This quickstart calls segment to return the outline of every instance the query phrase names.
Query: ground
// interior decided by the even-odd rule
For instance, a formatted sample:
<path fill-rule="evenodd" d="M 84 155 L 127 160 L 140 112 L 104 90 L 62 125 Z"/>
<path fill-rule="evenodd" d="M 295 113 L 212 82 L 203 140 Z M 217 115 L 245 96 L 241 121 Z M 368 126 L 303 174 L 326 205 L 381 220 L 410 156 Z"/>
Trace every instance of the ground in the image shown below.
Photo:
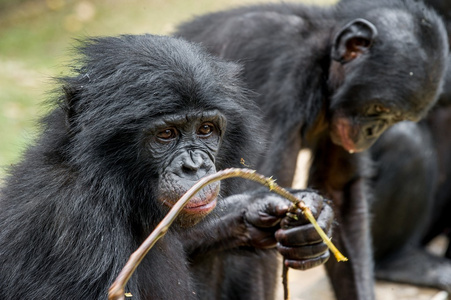
<path fill-rule="evenodd" d="M 291 300 L 334 300 L 332 290 L 327 278 L 323 267 L 320 267 L 307 271 L 289 270 L 289 276 Z M 376 300 L 448 300 L 448 293 L 434 289 L 426 288 L 420 288 L 415 286 L 382 282 L 377 282 L 376 287 Z M 283 293 L 281 288 L 276 299 L 283 299 Z"/>

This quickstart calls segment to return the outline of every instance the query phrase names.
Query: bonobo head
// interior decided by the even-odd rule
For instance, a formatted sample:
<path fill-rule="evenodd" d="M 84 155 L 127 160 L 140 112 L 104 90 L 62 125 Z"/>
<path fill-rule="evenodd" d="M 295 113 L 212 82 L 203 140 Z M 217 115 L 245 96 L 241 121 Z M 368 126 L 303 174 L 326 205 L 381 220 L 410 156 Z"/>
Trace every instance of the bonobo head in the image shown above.
<path fill-rule="evenodd" d="M 61 104 L 66 120 L 64 135 L 68 137 L 63 152 L 71 163 L 75 174 L 87 182 L 87 186 L 100 185 L 99 192 L 107 199 L 114 197 L 127 202 L 124 206 L 131 208 L 123 213 L 135 224 L 149 224 L 160 221 L 168 210 L 192 185 L 202 177 L 228 167 L 239 167 L 241 159 L 252 160 L 249 156 L 258 153 L 259 125 L 254 106 L 237 79 L 240 69 L 234 64 L 226 63 L 208 55 L 199 47 L 179 39 L 147 35 L 137 36 L 126 36 L 89 39 L 80 48 L 82 55 L 75 76 L 62 79 L 66 92 Z M 189 226 L 197 222 L 214 208 L 219 197 L 229 194 L 231 189 L 217 183 L 209 186 L 195 196 L 186 206 L 178 220 L 180 225 Z"/>
<path fill-rule="evenodd" d="M 434 12 L 426 8 L 423 4 L 411 1 L 367 1 L 363 0 L 337 7 L 348 11 L 342 11 L 340 26 L 335 29 L 331 50 L 330 87 L 333 93 L 330 100 L 329 111 L 331 119 L 331 137 L 334 143 L 342 146 L 349 152 L 361 151 L 370 147 L 386 129 L 395 123 L 404 120 L 420 120 L 435 102 L 441 87 L 448 50 L 447 39 L 443 24 Z"/>
<path fill-rule="evenodd" d="M 149 154 L 159 167 L 158 201 L 171 208 L 182 195 L 200 179 L 205 176 L 216 172 L 215 159 L 219 150 L 227 124 L 226 117 L 217 110 L 200 110 L 163 116 L 149 127 L 147 142 L 146 142 Z M 184 208 L 185 222 L 189 219 L 195 221 L 207 214 L 215 207 L 221 184 L 217 182 L 206 187 L 198 193 Z"/>

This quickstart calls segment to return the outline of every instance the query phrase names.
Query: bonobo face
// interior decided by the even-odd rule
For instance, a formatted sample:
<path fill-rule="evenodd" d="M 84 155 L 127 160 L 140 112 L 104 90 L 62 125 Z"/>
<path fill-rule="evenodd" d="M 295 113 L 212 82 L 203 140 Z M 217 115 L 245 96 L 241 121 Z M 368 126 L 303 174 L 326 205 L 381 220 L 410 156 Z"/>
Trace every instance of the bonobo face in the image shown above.
<path fill-rule="evenodd" d="M 421 24 L 417 19 L 403 11 L 383 11 L 379 9 L 367 14 L 368 19 L 355 19 L 339 30 L 334 39 L 331 55 L 333 59 L 330 71 L 330 81 L 333 92 L 330 101 L 329 111 L 330 123 L 330 134 L 332 141 L 351 153 L 365 150 L 372 145 L 385 130 L 397 122 L 405 120 L 418 121 L 436 101 L 445 71 L 447 52 L 446 36 L 442 24 L 432 18 L 425 16 Z"/>
<path fill-rule="evenodd" d="M 374 101 L 374 104 L 365 105 L 359 113 L 354 114 L 344 110 L 340 110 L 333 114 L 331 125 L 331 138 L 334 143 L 340 145 L 346 150 L 351 153 L 362 151 L 370 147 L 384 131 L 392 125 L 400 121 L 405 120 L 406 115 L 392 107 L 385 106 L 378 101 Z M 417 120 L 413 118 L 410 120 Z"/>
<path fill-rule="evenodd" d="M 153 123 L 148 135 L 146 148 L 150 151 L 153 161 L 158 162 L 159 166 L 158 200 L 167 207 L 172 207 L 182 195 L 200 179 L 205 176 L 216 172 L 215 159 L 221 143 L 226 124 L 226 117 L 219 112 L 214 110 L 210 111 L 183 113 L 163 116 L 159 121 Z M 184 226 L 194 225 L 204 216 L 213 210 L 216 205 L 217 198 L 220 188 L 220 182 L 209 185 L 196 194 L 188 203 L 183 210 L 181 218 Z"/>

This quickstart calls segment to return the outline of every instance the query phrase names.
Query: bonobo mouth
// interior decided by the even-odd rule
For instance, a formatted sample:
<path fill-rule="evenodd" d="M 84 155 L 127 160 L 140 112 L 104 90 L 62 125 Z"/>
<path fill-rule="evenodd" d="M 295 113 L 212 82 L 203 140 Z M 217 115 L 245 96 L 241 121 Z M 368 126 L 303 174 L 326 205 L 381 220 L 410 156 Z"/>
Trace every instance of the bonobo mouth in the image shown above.
<path fill-rule="evenodd" d="M 350 153 L 353 153 L 365 150 L 366 149 L 358 149 L 354 141 L 351 137 L 354 133 L 354 128 L 350 122 L 347 118 L 334 118 L 331 129 L 330 135 L 333 142 L 334 143 L 341 146 Z"/>
<path fill-rule="evenodd" d="M 336 144 L 343 147 L 347 152 L 352 153 L 361 152 L 366 150 L 371 147 L 381 134 L 389 127 L 386 122 L 380 121 L 381 122 L 369 121 L 361 123 L 355 123 L 347 117 L 339 116 L 333 118 L 331 125 L 330 134 L 331 140 Z"/>
<path fill-rule="evenodd" d="M 343 117 L 334 118 L 331 126 L 330 135 L 331 139 L 335 144 L 343 147 L 347 152 L 352 153 L 361 152 L 366 150 L 372 146 L 383 132 L 389 127 L 386 122 L 363 122 L 363 124 L 358 123 L 356 124 L 349 120 L 349 118 Z"/>
<path fill-rule="evenodd" d="M 197 215 L 205 215 L 211 212 L 215 208 L 217 203 L 217 199 L 220 189 L 220 184 L 219 182 L 213 183 L 197 193 L 185 206 L 183 209 L 184 214 Z M 176 198 L 167 199 L 163 203 L 167 206 L 172 208 L 176 203 L 183 195 L 185 193 L 179 194 L 179 198 L 175 199 Z"/>
<path fill-rule="evenodd" d="M 190 201 L 184 208 L 183 210 L 188 214 L 194 214 L 198 215 L 203 214 L 208 214 L 216 207 L 219 188 L 217 193 L 209 194 L 206 199 L 205 198 L 203 202 L 194 202 Z"/>

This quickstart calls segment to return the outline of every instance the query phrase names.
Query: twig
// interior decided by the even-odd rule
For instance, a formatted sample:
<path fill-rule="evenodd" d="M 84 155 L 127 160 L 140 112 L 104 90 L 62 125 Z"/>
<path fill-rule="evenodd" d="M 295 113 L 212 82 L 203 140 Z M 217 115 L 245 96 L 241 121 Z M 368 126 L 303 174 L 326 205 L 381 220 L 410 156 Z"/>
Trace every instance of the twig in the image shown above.
<path fill-rule="evenodd" d="M 126 264 L 119 274 L 109 290 L 108 300 L 125 300 L 124 293 L 125 286 L 133 273 L 142 260 L 158 239 L 165 235 L 170 226 L 183 208 L 194 195 L 206 186 L 214 182 L 233 177 L 240 177 L 254 181 L 266 186 L 270 190 L 291 201 L 297 207 L 301 209 L 306 217 L 313 225 L 323 240 L 336 257 L 337 261 L 345 261 L 348 259 L 340 253 L 317 223 L 308 207 L 300 200 L 286 190 L 276 184 L 274 180 L 263 176 L 250 169 L 230 168 L 205 177 L 201 179 L 183 195 L 171 209 L 164 219 L 158 225 L 154 230 L 140 246 L 130 257 Z"/>
<path fill-rule="evenodd" d="M 285 259 L 283 259 L 283 263 L 282 278 L 283 290 L 284 296 L 284 300 L 289 300 L 290 298 L 289 286 L 289 282 L 288 273 L 289 267 L 285 265 Z"/>

